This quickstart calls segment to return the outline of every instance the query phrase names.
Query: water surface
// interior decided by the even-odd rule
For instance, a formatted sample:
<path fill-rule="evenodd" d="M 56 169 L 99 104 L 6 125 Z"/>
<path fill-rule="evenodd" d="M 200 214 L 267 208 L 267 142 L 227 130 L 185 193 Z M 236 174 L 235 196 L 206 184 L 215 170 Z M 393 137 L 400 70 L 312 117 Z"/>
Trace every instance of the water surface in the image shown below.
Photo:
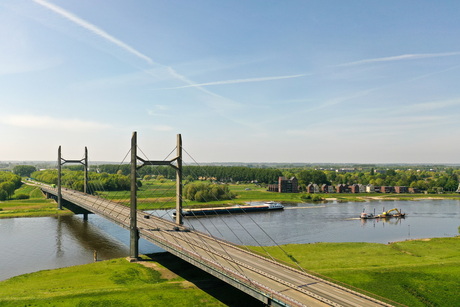
<path fill-rule="evenodd" d="M 385 243 L 413 239 L 457 236 L 460 223 L 460 200 L 421 200 L 419 201 L 376 201 L 361 203 L 349 203 L 301 204 L 287 205 L 284 211 L 263 212 L 248 214 L 222 215 L 203 218 L 184 218 L 185 225 L 238 244 L 251 245 L 270 245 L 296 243 L 335 242 L 364 242 Z M 100 260 L 129 256 L 129 231 L 122 228 L 96 215 L 90 215 L 88 221 L 84 221 L 81 216 L 67 216 L 57 217 L 0 219 L 0 281 L 14 276 L 45 269 L 51 269 L 94 262 L 94 250 Z M 388 210 L 394 207 L 399 208 L 408 215 L 405 219 L 371 220 L 362 220 L 358 218 L 362 211 L 381 213 L 383 209 Z M 140 253 L 155 253 L 163 250 L 144 240 L 140 240 Z M 153 211 L 158 215 L 172 220 L 171 211 Z"/>

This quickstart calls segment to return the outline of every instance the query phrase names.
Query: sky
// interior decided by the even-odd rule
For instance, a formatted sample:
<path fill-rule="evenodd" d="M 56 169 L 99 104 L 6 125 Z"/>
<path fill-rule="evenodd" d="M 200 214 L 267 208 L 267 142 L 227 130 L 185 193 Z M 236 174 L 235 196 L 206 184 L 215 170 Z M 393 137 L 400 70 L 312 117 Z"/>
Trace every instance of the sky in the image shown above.
<path fill-rule="evenodd" d="M 165 160 L 176 147 L 176 134 L 183 136 L 184 162 L 375 163 L 460 163 L 460 1 L 397 0 L 377 1 L 353 0 L 296 0 L 284 1 L 262 0 L 240 1 L 188 0 L 1 0 L 0 6 L 0 161 L 56 161 L 59 145 L 64 159 L 81 159 L 87 146 L 90 161 L 126 162 L 133 131 L 137 132 L 140 155 L 151 160 Z"/>

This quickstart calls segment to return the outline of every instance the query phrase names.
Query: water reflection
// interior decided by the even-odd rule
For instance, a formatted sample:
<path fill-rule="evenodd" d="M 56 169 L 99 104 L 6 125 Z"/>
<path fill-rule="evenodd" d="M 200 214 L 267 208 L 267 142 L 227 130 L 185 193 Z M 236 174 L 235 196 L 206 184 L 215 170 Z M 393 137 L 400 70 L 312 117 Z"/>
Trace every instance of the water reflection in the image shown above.
<path fill-rule="evenodd" d="M 92 215 L 89 222 L 78 216 L 66 216 L 56 217 L 0 219 L 0 281 L 13 276 L 45 269 L 50 269 L 82 264 L 94 262 L 94 251 L 97 251 L 98 260 L 103 260 L 129 256 L 128 244 L 129 240 L 129 232 L 99 217 Z M 162 250 L 141 239 L 140 251 L 146 253 L 157 252 Z"/>

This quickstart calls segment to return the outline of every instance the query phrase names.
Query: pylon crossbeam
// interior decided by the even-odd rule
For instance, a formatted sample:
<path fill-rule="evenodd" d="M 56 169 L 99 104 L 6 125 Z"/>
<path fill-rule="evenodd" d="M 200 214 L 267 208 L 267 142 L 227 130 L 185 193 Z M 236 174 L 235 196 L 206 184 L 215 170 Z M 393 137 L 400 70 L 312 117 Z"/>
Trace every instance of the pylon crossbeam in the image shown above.
<path fill-rule="evenodd" d="M 68 160 L 61 158 L 61 161 L 65 161 L 61 164 L 70 163 L 76 163 L 83 164 L 83 166 L 85 162 L 85 158 L 84 158 L 80 160 Z"/>

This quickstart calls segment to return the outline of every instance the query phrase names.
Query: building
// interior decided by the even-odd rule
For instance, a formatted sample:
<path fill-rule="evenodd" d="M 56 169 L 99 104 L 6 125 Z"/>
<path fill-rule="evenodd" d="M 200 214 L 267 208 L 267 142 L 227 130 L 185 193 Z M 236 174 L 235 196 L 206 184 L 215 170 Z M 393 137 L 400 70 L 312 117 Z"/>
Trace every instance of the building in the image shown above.
<path fill-rule="evenodd" d="M 394 192 L 394 188 L 391 186 L 381 186 L 380 191 L 382 193 L 390 193 Z"/>
<path fill-rule="evenodd" d="M 334 186 L 326 184 L 323 184 L 321 187 L 321 192 L 324 193 L 334 193 Z"/>
<path fill-rule="evenodd" d="M 320 189 L 318 185 L 317 184 L 309 183 L 311 184 L 307 185 L 306 190 L 307 188 L 307 193 L 319 193 L 320 191 Z"/>
<path fill-rule="evenodd" d="M 338 184 L 336 187 L 336 193 L 345 193 L 349 192 L 348 186 L 344 184 Z"/>
<path fill-rule="evenodd" d="M 287 179 L 284 177 L 279 177 L 278 182 L 278 184 L 274 184 L 268 185 L 268 191 L 283 193 L 297 193 L 299 192 L 298 187 L 298 180 L 294 177 L 289 178 L 291 179 Z"/>
<path fill-rule="evenodd" d="M 407 193 L 409 192 L 408 187 L 404 186 L 395 186 L 394 188 L 394 192 L 397 193 Z"/>
<path fill-rule="evenodd" d="M 368 184 L 366 187 L 366 192 L 369 193 L 375 193 L 375 186 L 372 184 Z"/>
<path fill-rule="evenodd" d="M 359 185 L 358 184 L 354 184 L 349 186 L 349 191 L 352 193 L 359 193 L 360 191 L 359 189 Z"/>

